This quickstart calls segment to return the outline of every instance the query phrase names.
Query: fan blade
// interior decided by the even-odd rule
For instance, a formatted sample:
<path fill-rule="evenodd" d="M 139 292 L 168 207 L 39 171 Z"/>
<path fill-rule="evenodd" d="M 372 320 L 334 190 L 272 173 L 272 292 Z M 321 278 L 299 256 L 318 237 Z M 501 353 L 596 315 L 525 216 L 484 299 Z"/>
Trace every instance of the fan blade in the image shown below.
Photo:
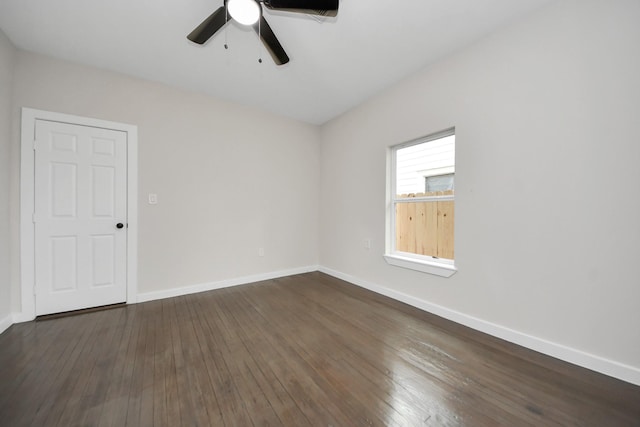
<path fill-rule="evenodd" d="M 189 40 L 198 44 L 203 44 L 209 40 L 213 35 L 227 23 L 227 19 L 225 10 L 225 6 L 219 8 L 205 20 L 187 36 Z"/>
<path fill-rule="evenodd" d="M 326 16 L 336 16 L 338 11 L 339 4 L 339 0 L 265 0 L 264 5 L 270 9 L 312 14 Z"/>
<path fill-rule="evenodd" d="M 268 51 L 277 65 L 282 65 L 289 62 L 289 58 L 264 17 L 261 17 L 258 23 L 257 23 L 252 26 L 256 33 L 258 33 Z"/>

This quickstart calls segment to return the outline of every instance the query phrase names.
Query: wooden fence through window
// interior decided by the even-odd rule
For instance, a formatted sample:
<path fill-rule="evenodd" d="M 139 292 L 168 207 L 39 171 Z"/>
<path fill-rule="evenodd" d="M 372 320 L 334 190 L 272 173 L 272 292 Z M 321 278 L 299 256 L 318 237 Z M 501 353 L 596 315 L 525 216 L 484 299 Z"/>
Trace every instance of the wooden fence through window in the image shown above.
<path fill-rule="evenodd" d="M 396 250 L 406 252 L 423 255 L 434 256 L 439 258 L 454 259 L 454 200 L 434 200 L 432 201 L 408 202 L 398 201 L 396 205 Z M 421 193 L 398 196 L 404 198 L 447 195 L 453 195 L 453 190 L 443 192 Z"/>

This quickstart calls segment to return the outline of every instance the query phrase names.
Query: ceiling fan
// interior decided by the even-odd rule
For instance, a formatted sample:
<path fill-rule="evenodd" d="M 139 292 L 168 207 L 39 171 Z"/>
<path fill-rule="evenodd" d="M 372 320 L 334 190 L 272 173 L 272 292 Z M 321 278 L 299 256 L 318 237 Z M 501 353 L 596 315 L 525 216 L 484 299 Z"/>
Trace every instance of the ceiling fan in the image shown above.
<path fill-rule="evenodd" d="M 231 19 L 243 25 L 251 26 L 259 36 L 277 65 L 282 65 L 289 62 L 289 58 L 262 13 L 262 4 L 269 9 L 282 11 L 324 16 L 337 16 L 339 0 L 224 0 L 224 5 L 220 7 L 186 37 L 191 41 L 198 44 L 204 44 Z"/>

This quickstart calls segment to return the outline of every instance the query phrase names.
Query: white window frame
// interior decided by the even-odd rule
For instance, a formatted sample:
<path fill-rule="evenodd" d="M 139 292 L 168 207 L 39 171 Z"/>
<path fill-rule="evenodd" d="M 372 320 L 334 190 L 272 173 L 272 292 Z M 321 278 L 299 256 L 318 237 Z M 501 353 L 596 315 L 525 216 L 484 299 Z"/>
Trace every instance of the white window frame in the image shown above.
<path fill-rule="evenodd" d="M 418 271 L 443 277 L 451 277 L 457 270 L 454 260 L 440 258 L 399 251 L 395 249 L 396 237 L 396 204 L 399 203 L 444 200 L 454 200 L 456 195 L 444 196 L 417 197 L 408 199 L 397 199 L 396 194 L 396 154 L 398 150 L 410 146 L 425 143 L 450 136 L 455 135 L 455 127 L 401 144 L 388 147 L 387 164 L 386 239 L 386 250 L 384 256 L 385 260 L 391 265 Z"/>

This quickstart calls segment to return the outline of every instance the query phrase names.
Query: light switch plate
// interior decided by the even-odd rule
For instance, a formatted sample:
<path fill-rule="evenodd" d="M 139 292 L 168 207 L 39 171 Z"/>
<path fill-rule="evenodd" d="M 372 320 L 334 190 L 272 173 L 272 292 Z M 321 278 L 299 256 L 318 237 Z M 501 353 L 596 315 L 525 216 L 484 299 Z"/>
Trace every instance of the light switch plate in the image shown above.
<path fill-rule="evenodd" d="M 158 203 L 158 199 L 157 194 L 153 193 L 149 193 L 148 196 L 148 203 L 151 204 L 156 204 Z"/>

